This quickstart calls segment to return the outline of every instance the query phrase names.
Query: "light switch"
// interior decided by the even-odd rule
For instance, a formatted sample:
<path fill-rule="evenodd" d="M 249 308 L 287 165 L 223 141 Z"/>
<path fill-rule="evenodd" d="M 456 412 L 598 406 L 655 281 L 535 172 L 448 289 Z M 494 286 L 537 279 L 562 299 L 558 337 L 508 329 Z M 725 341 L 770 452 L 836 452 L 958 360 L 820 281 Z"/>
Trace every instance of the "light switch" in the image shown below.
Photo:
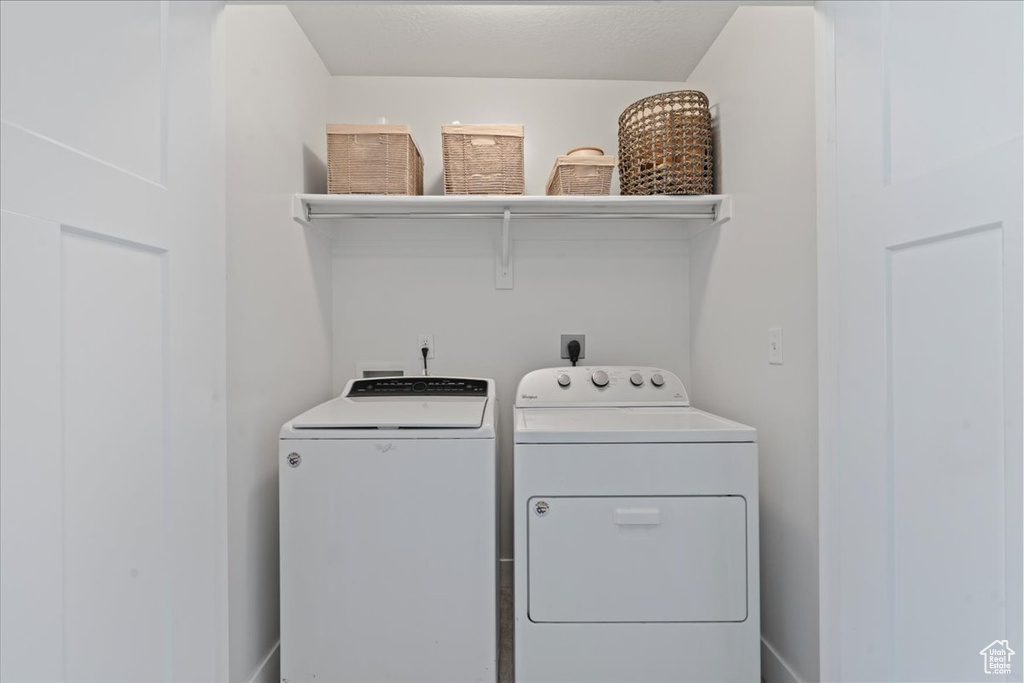
<path fill-rule="evenodd" d="M 783 365 L 783 328 L 768 328 L 768 364 Z"/>

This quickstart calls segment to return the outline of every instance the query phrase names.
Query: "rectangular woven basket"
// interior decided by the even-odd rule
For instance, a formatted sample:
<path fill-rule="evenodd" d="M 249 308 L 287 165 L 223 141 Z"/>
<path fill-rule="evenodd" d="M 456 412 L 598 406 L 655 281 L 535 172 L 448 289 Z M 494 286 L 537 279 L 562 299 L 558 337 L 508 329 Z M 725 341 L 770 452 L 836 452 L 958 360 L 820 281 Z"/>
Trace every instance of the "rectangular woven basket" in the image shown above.
<path fill-rule="evenodd" d="M 442 125 L 442 140 L 445 194 L 519 195 L 524 193 L 524 163 L 523 144 L 524 130 L 522 125 L 453 125 Z"/>
<path fill-rule="evenodd" d="M 423 159 L 409 131 L 408 126 L 393 124 L 371 125 L 343 124 L 327 125 L 328 193 L 336 194 L 423 195 Z"/>
<path fill-rule="evenodd" d="M 562 155 L 557 158 L 548 180 L 546 188 L 546 195 L 610 195 L 612 172 L 617 162 L 615 156 Z"/>

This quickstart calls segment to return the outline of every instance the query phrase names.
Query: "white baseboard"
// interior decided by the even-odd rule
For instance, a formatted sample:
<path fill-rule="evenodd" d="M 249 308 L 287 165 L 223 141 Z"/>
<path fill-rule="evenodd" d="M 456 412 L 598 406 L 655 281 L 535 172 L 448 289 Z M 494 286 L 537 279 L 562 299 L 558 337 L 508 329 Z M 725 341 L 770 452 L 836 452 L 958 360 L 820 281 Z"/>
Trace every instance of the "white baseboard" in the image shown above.
<path fill-rule="evenodd" d="M 796 675 L 791 666 L 783 659 L 772 645 L 762 638 L 761 643 L 761 673 L 764 683 L 804 683 L 803 679 Z"/>
<path fill-rule="evenodd" d="M 280 640 L 278 640 L 270 649 L 260 662 L 255 668 L 253 673 L 247 683 L 278 683 L 280 680 Z"/>

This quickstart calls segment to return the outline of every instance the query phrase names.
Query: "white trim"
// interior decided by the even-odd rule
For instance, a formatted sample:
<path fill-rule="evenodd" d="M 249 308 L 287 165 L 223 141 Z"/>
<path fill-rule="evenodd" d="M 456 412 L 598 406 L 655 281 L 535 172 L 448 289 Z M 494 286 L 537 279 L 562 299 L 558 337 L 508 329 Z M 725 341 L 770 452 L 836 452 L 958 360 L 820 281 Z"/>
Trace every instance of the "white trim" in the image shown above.
<path fill-rule="evenodd" d="M 785 659 L 762 637 L 761 642 L 761 675 L 764 683 L 804 683 L 803 679 L 799 677 Z"/>
<path fill-rule="evenodd" d="M 213 446 L 217 455 L 210 470 L 215 478 L 216 500 L 215 520 L 217 537 L 214 555 L 214 576 L 216 633 L 215 674 L 218 680 L 230 680 L 230 613 L 229 594 L 230 582 L 229 551 L 230 543 L 228 484 L 228 413 L 226 397 L 215 403 L 217 415 L 217 441 Z M 219 230 L 219 242 L 223 253 L 227 238 L 226 159 L 226 79 L 225 74 L 227 58 L 226 21 L 223 6 L 213 5 L 210 30 L 210 82 L 212 105 L 208 123 L 216 132 L 214 137 L 220 162 L 214 177 L 222 193 L 215 205 L 215 223 Z M 161 155 L 161 180 L 164 187 L 167 183 L 170 163 L 168 150 L 170 125 L 169 78 L 165 73 L 162 77 L 161 116 L 161 144 L 165 147 Z M 218 305 L 220 325 L 217 371 L 217 385 L 227 391 L 227 313 L 226 290 L 222 285 Z M 172 14 L 175 10 L 171 2 L 161 3 L 161 61 L 169 68 L 171 32 Z"/>
<path fill-rule="evenodd" d="M 574 0 L 572 4 L 588 6 L 617 5 L 638 5 L 645 4 L 650 5 L 664 0 Z M 814 4 L 814 0 L 741 0 L 740 5 L 767 6 L 804 6 Z M 465 0 L 374 0 L 377 4 L 424 5 L 457 5 Z M 283 0 L 225 0 L 227 5 L 281 5 Z M 523 0 L 476 0 L 471 4 L 488 5 L 524 5 Z M 532 0 L 527 4 L 544 5 L 566 5 L 565 0 Z M 365 3 L 367 0 L 333 0 L 337 4 Z"/>
<path fill-rule="evenodd" d="M 278 639 L 255 668 L 247 683 L 275 683 L 280 680 L 280 641 Z"/>
<path fill-rule="evenodd" d="M 838 466 L 837 458 L 838 364 L 835 341 L 838 337 L 839 313 L 834 305 L 837 293 L 836 276 L 838 265 L 838 208 L 837 203 L 836 144 L 835 3 L 820 0 L 815 5 L 815 54 L 817 202 L 818 367 L 819 497 L 819 674 L 822 681 L 840 680 L 840 645 L 838 625 L 839 547 L 836 531 L 838 516 L 837 504 Z"/>

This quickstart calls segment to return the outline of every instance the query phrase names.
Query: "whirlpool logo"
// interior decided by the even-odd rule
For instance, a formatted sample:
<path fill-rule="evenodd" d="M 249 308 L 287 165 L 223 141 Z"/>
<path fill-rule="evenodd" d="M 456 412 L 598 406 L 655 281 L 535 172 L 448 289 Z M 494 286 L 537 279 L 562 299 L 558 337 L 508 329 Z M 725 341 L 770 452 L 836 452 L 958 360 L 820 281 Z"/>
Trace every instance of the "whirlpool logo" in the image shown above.
<path fill-rule="evenodd" d="M 523 394 L 521 394 L 521 399 L 526 400 L 537 399 L 538 397 L 537 395 Z"/>

